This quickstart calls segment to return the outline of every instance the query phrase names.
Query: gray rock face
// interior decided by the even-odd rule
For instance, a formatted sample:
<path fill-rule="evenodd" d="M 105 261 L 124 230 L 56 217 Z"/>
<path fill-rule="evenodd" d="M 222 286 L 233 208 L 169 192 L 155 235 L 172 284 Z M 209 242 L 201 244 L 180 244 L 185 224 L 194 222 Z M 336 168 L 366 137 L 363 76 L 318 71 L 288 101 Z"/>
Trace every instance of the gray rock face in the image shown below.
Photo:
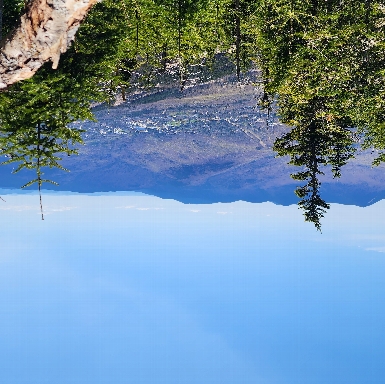
<path fill-rule="evenodd" d="M 37 70 L 47 61 L 52 61 L 53 68 L 57 68 L 61 53 L 65 52 L 70 44 L 74 39 L 76 33 L 80 25 L 93 5 L 101 0 L 35 0 L 30 3 L 25 14 L 22 16 L 20 24 L 2 43 L 0 55 L 0 88 L 5 88 L 18 81 L 24 80 L 32 77 Z"/>

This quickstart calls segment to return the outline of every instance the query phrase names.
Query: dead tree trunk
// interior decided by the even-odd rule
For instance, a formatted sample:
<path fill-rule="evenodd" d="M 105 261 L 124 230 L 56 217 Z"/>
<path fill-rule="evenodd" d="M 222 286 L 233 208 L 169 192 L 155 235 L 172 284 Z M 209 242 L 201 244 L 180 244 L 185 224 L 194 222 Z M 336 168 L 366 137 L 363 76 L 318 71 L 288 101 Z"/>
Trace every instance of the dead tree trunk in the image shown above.
<path fill-rule="evenodd" d="M 18 27 L 12 32 L 1 42 L 0 51 L 0 88 L 6 88 L 16 82 L 26 79 L 31 78 L 40 67 L 47 61 L 51 61 L 53 68 L 57 68 L 61 53 L 64 53 L 73 40 L 80 25 L 93 5 L 102 0 L 33 0 L 27 6 L 26 13 L 22 16 Z"/>

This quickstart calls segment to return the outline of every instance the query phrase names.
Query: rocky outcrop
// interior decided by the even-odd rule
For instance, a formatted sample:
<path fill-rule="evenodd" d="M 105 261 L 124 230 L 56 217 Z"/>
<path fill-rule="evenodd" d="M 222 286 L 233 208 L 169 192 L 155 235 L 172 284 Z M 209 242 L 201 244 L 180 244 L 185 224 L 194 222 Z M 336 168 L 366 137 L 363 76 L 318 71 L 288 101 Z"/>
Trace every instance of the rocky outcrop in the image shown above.
<path fill-rule="evenodd" d="M 4 89 L 18 81 L 31 78 L 38 69 L 47 61 L 52 61 L 53 68 L 57 68 L 61 53 L 64 53 L 73 40 L 80 25 L 93 5 L 102 0 L 32 0 L 29 4 L 25 14 L 21 17 L 21 21 L 18 27 L 6 38 L 2 42 L 0 54 L 0 89 Z"/>

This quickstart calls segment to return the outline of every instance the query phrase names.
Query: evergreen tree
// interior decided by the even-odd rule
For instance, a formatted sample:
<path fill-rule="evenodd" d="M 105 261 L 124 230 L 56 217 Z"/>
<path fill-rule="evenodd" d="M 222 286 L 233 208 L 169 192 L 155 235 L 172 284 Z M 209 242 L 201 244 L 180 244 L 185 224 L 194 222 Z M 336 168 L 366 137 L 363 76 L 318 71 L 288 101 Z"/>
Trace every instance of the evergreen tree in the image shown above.
<path fill-rule="evenodd" d="M 292 179 L 306 182 L 305 185 L 300 186 L 294 191 L 300 199 L 298 206 L 304 210 L 305 221 L 313 222 L 317 229 L 321 231 L 321 225 L 320 220 L 324 215 L 329 206 L 321 197 L 320 192 L 321 183 L 319 177 L 325 174 L 321 168 L 330 166 L 332 171 L 333 177 L 341 177 L 341 167 L 346 164 L 349 159 L 353 157 L 355 152 L 354 143 L 354 136 L 349 128 L 340 123 L 330 122 L 327 116 L 321 116 L 315 120 L 313 116 L 318 114 L 314 113 L 310 113 L 309 120 L 305 118 L 295 127 L 288 133 L 277 139 L 274 145 L 274 149 L 278 156 L 290 156 L 290 164 L 297 167 L 301 167 L 301 171 L 291 174 Z"/>
<path fill-rule="evenodd" d="M 255 59 L 256 48 L 255 43 L 256 38 L 255 21 L 255 14 L 257 10 L 257 2 L 250 0 L 226 0 L 221 3 L 225 10 L 223 21 L 226 34 L 227 44 L 229 45 L 228 49 L 231 58 L 234 62 L 238 81 L 240 81 L 241 71 L 249 69 L 252 63 Z"/>
<path fill-rule="evenodd" d="M 368 17 L 368 10 L 355 1 L 330 1 L 326 2 L 308 1 L 284 1 L 276 2 L 267 0 L 260 3 L 258 26 L 258 42 L 259 50 L 258 61 L 264 75 L 266 101 L 276 97 L 281 121 L 293 127 L 291 132 L 276 141 L 275 148 L 279 156 L 290 155 L 291 159 L 290 164 L 306 168 L 292 175 L 295 179 L 307 181 L 306 185 L 296 189 L 296 193 L 301 199 L 299 205 L 305 209 L 305 219 L 314 222 L 318 229 L 327 205 L 320 196 L 319 191 L 320 184 L 318 176 L 323 174 L 319 165 L 330 165 L 334 177 L 341 176 L 341 168 L 354 154 L 355 135 L 374 133 L 373 119 L 380 114 L 374 108 L 374 103 L 367 104 L 369 94 L 378 100 L 379 88 L 371 80 L 376 72 L 375 68 L 382 66 L 383 56 L 377 50 L 377 57 L 366 46 L 373 37 L 373 31 L 365 23 Z M 370 14 L 370 21 L 375 21 L 374 7 Z M 383 84 L 383 78 L 377 75 L 376 82 Z M 372 134 L 372 143 L 380 136 Z"/>

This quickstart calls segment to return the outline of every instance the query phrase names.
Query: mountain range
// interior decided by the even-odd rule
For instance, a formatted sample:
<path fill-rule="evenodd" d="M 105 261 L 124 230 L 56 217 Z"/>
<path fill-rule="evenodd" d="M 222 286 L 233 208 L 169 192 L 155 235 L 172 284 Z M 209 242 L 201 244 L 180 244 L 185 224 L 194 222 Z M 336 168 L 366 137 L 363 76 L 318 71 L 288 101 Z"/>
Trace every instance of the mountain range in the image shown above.
<path fill-rule="evenodd" d="M 47 184 L 45 188 L 85 193 L 115 191 L 139 191 L 165 198 L 169 198 L 188 203 L 207 203 L 243 200 L 253 202 L 269 201 L 284 205 L 295 204 L 298 200 L 293 191 L 299 182 L 290 178 L 290 174 L 298 171 L 288 164 L 288 158 L 276 158 L 272 148 L 275 138 L 291 129 L 280 123 L 275 112 L 269 115 L 257 105 L 262 91 L 256 84 L 240 84 L 222 79 L 195 86 L 181 91 L 174 89 L 156 89 L 151 91 L 133 93 L 126 101 L 118 100 L 113 106 L 95 105 L 94 112 L 97 122 L 88 121 L 73 123 L 74 128 L 82 128 L 84 143 L 79 149 L 79 155 L 63 158 L 62 165 L 71 171 L 48 170 L 44 176 L 59 182 L 58 188 Z M 326 201 L 363 206 L 371 204 L 385 197 L 385 166 L 372 167 L 373 154 L 367 151 L 357 153 L 356 157 L 342 169 L 342 178 L 333 180 L 329 169 L 325 169 L 321 192 Z M 3 188 L 18 188 L 34 177 L 26 171 L 11 175 L 13 165 L 0 167 Z"/>

